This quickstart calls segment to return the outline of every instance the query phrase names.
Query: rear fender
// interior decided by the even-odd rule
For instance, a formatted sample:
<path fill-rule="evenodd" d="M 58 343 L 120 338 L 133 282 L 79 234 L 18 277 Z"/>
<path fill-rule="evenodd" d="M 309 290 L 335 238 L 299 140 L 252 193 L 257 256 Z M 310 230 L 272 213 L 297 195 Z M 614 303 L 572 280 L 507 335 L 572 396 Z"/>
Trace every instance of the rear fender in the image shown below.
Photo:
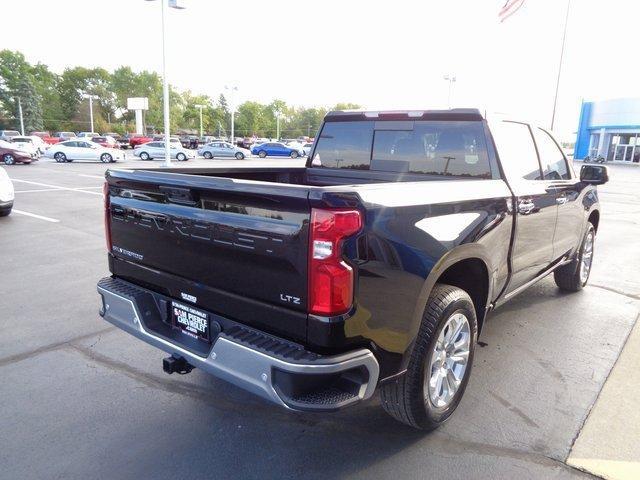
<path fill-rule="evenodd" d="M 488 294 L 485 305 L 485 315 L 493 295 L 495 285 L 496 269 L 492 263 L 489 253 L 486 247 L 477 243 L 470 243 L 461 245 L 451 250 L 442 256 L 434 266 L 424 283 L 416 303 L 415 309 L 412 318 L 409 332 L 412 342 L 409 348 L 405 351 L 402 362 L 402 370 L 406 369 L 409 359 L 411 355 L 429 297 L 437 281 L 448 268 L 461 261 L 471 259 L 480 259 L 485 265 L 489 274 L 488 285 Z M 484 319 L 478 318 L 479 324 Z"/>

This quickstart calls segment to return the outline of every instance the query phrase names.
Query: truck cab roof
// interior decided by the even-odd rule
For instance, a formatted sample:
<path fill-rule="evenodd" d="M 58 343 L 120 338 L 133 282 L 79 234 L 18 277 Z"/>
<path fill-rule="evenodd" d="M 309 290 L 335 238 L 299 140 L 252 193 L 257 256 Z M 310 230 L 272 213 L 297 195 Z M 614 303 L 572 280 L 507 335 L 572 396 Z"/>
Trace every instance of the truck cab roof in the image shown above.
<path fill-rule="evenodd" d="M 483 117 L 479 109 L 471 108 L 455 108 L 457 109 L 439 110 L 395 110 L 389 111 L 347 110 L 329 111 L 325 117 L 325 121 L 329 122 L 334 121 L 376 120 L 447 120 L 451 121 L 460 120 L 483 120 Z"/>

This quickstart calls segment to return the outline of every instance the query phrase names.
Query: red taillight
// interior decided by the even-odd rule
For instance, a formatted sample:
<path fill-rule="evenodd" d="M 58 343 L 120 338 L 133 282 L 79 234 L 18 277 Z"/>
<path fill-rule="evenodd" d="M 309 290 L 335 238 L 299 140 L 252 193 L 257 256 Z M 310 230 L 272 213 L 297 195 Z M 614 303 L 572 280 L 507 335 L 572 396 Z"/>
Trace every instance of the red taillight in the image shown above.
<path fill-rule="evenodd" d="M 354 282 L 353 269 L 342 259 L 342 244 L 344 239 L 356 233 L 361 229 L 362 223 L 361 213 L 356 210 L 332 210 L 312 209 L 310 226 L 309 271 L 308 275 L 309 295 L 309 312 L 321 315 L 335 315 L 348 311 L 353 302 Z"/>
<path fill-rule="evenodd" d="M 104 213 L 104 222 L 106 239 L 106 243 L 108 252 L 112 252 L 111 226 L 110 215 L 109 185 L 108 182 L 105 182 L 103 186 Z"/>

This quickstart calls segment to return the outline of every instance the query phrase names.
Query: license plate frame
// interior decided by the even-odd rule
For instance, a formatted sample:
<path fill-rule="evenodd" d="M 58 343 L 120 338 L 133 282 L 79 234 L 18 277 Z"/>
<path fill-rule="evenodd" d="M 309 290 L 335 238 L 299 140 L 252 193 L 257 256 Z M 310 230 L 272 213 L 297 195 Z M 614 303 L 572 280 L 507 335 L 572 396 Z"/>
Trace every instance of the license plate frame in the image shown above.
<path fill-rule="evenodd" d="M 206 312 L 181 302 L 171 301 L 170 306 L 170 316 L 172 325 L 180 329 L 185 334 L 189 336 L 206 342 L 210 342 L 210 315 Z"/>

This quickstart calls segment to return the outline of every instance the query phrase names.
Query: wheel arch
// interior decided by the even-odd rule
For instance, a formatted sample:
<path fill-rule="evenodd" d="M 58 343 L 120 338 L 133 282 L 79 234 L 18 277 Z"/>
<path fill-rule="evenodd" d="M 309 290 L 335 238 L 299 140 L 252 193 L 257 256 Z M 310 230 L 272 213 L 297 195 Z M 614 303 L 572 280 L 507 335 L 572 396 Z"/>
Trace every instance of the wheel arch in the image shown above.
<path fill-rule="evenodd" d="M 600 213 L 598 209 L 594 209 L 589 215 L 588 220 L 594 227 L 594 229 L 597 235 L 600 218 Z"/>
<path fill-rule="evenodd" d="M 471 243 L 458 246 L 445 254 L 438 260 L 427 277 L 421 290 L 414 312 L 410 332 L 411 338 L 415 341 L 430 294 L 436 283 L 444 283 L 461 288 L 467 292 L 473 300 L 477 318 L 479 333 L 482 328 L 494 289 L 494 269 L 489 255 L 485 247 L 477 243 Z"/>

